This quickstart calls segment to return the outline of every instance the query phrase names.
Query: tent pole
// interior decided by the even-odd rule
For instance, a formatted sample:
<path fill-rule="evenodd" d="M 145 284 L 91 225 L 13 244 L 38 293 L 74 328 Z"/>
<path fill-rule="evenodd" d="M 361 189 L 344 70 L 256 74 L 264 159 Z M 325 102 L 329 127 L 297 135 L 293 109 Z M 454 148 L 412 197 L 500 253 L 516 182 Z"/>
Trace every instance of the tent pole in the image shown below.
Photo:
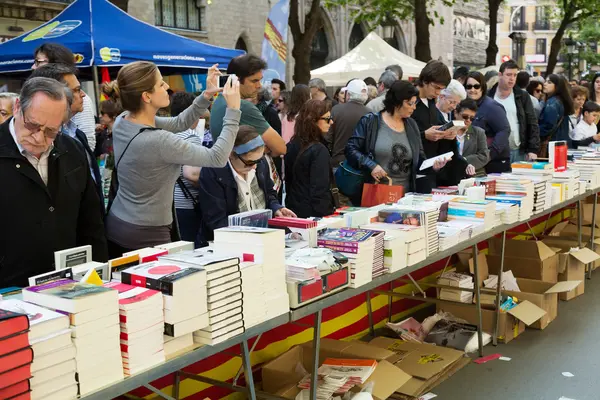
<path fill-rule="evenodd" d="M 97 115 L 100 116 L 100 100 L 99 85 L 98 72 L 98 68 L 95 64 L 92 68 L 93 77 L 94 89 L 95 104 L 96 106 Z"/>

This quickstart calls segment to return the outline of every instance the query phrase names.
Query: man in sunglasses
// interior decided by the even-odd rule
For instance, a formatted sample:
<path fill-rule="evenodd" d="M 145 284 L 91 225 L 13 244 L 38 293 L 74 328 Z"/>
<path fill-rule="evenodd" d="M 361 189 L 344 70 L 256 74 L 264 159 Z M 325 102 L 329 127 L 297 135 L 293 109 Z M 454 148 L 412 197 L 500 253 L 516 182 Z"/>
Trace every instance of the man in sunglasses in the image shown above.
<path fill-rule="evenodd" d="M 510 152 L 510 162 L 529 160 L 535 160 L 540 147 L 540 139 L 538 121 L 532 101 L 528 93 L 516 86 L 517 78 L 519 71 L 519 67 L 515 61 L 510 60 L 501 64 L 499 71 L 499 80 L 497 84 L 489 90 L 488 96 L 492 98 L 504 106 L 511 130 L 509 138 Z"/>
<path fill-rule="evenodd" d="M 7 190 L 0 198 L 0 218 L 5 228 L 0 234 L 0 274 L 3 286 L 27 286 L 27 278 L 53 270 L 54 251 L 91 244 L 93 260 L 102 262 L 107 260 L 108 255 L 100 204 L 85 156 L 71 137 L 59 134 L 68 114 L 68 102 L 65 86 L 53 79 L 38 77 L 26 81 L 14 106 L 14 117 L 0 125 L 0 184 Z"/>

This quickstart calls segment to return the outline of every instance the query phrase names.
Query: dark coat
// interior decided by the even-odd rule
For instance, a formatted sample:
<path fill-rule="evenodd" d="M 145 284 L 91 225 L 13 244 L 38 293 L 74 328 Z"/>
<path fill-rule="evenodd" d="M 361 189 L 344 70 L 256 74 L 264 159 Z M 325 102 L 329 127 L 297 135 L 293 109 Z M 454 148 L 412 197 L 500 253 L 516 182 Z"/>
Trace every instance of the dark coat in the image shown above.
<path fill-rule="evenodd" d="M 316 217 L 323 217 L 332 214 L 335 209 L 331 189 L 331 182 L 330 155 L 326 146 L 322 143 L 316 143 L 308 148 L 298 157 L 301 150 L 301 146 L 298 140 L 294 140 L 287 144 L 287 152 L 285 158 L 286 202 L 287 207 L 296 213 L 299 218 Z"/>
<path fill-rule="evenodd" d="M 557 96 L 551 96 L 545 103 L 540 114 L 539 124 L 540 126 L 540 136 L 546 139 L 549 135 L 553 136 L 549 140 L 560 141 L 566 141 L 571 147 L 571 140 L 569 134 L 569 117 L 564 115 L 565 113 L 565 109 L 561 99 Z M 560 126 L 556 126 L 561 122 Z M 560 121 L 562 117 L 562 122 Z"/>
<path fill-rule="evenodd" d="M 9 131 L 9 120 L 0 126 L 0 184 L 4 190 L 0 198 L 1 219 L 3 228 L 0 232 L 0 287 L 15 286 L 26 286 L 28 277 L 54 270 L 54 252 L 83 245 L 92 245 L 92 258 L 100 263 L 108 260 L 108 254 L 100 203 L 89 169 L 88 163 L 75 140 L 65 135 L 58 135 L 48 161 L 48 186 L 44 183 L 36 170 L 19 151 Z"/>
<path fill-rule="evenodd" d="M 214 237 L 214 230 L 228 226 L 228 216 L 239 212 L 238 203 L 238 188 L 229 164 L 222 168 L 202 168 L 200 173 L 198 202 L 202 217 L 199 241 L 205 246 L 208 241 L 212 241 Z M 259 185 L 265 195 L 266 207 L 274 212 L 284 207 L 278 201 L 276 192 L 273 189 L 274 184 L 270 176 L 269 166 L 264 158 L 257 166 L 256 173 L 256 177 Z"/>
<path fill-rule="evenodd" d="M 456 152 L 457 145 L 455 140 L 442 139 L 437 141 L 428 141 L 425 136 L 425 131 L 434 126 L 444 125 L 445 121 L 441 113 L 437 107 L 434 99 L 428 100 L 428 105 L 425 105 L 420 98 L 417 101 L 416 107 L 411 117 L 417 123 L 423 145 L 423 149 L 426 155 L 426 159 L 449 152 Z"/>
<path fill-rule="evenodd" d="M 488 147 L 490 151 L 490 161 L 486 167 L 486 171 L 489 173 L 510 171 L 510 148 L 509 144 L 510 126 L 504 107 L 499 103 L 484 94 L 478 101 L 478 108 L 477 113 L 472 125 L 483 129 L 486 135 Z"/>
<path fill-rule="evenodd" d="M 91 149 L 89 145 L 88 140 L 84 132 L 77 128 L 76 133 L 77 139 L 78 139 L 83 151 L 89 156 L 92 163 L 91 167 L 94 177 L 95 188 L 100 200 L 103 214 L 104 212 L 104 196 L 102 186 L 102 179 L 99 168 L 94 152 Z M 88 160 L 87 156 L 85 160 Z"/>
<path fill-rule="evenodd" d="M 381 113 L 369 113 L 360 119 L 355 129 L 353 136 L 350 138 L 346 147 L 346 159 L 352 167 L 366 172 L 368 176 L 366 182 L 374 182 L 370 174 L 373 169 L 378 165 L 377 161 L 373 159 L 375 145 L 381 124 Z M 404 119 L 405 129 L 411 148 L 413 158 L 409 191 L 420 191 L 425 192 L 432 190 L 428 183 L 427 188 L 417 188 L 417 174 L 423 174 L 423 171 L 419 171 L 420 164 L 426 159 L 419 132 L 419 128 L 416 123 L 412 118 Z"/>
<path fill-rule="evenodd" d="M 519 124 L 520 150 L 526 153 L 535 153 L 537 154 L 540 148 L 540 130 L 538 124 L 538 119 L 530 95 L 525 91 L 515 86 L 513 90 L 516 106 L 518 122 Z M 488 96 L 493 99 L 497 90 L 498 84 L 496 84 L 493 88 L 488 91 Z"/>

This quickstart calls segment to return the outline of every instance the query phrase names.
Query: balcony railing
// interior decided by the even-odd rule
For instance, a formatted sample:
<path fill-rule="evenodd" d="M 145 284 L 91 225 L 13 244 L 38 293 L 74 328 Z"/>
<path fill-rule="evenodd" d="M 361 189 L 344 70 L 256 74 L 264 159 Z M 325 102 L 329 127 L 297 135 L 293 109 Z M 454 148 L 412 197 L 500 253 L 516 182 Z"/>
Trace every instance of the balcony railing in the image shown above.
<path fill-rule="evenodd" d="M 515 31 L 525 31 L 525 32 L 529 31 L 530 23 L 529 23 L 522 21 L 518 21 L 517 23 L 513 22 L 512 26 L 512 30 Z"/>
<path fill-rule="evenodd" d="M 536 20 L 534 23 L 534 30 L 545 31 L 550 31 L 557 30 L 559 26 L 559 23 L 551 21 L 545 20 Z"/>

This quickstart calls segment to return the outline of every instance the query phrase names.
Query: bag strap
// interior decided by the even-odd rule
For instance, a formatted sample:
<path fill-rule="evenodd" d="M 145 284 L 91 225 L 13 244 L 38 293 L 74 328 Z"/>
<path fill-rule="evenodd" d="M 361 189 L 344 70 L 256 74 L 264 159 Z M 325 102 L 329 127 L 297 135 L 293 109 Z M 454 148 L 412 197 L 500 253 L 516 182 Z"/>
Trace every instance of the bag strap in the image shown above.
<path fill-rule="evenodd" d="M 551 130 L 549 135 L 548 136 L 552 142 L 554 135 L 560 127 L 562 124 L 564 120 L 564 114 L 560 119 L 556 126 Z"/>
<path fill-rule="evenodd" d="M 185 198 L 192 201 L 194 207 L 198 205 L 197 199 L 193 196 L 191 192 L 181 177 L 178 177 L 176 182 L 180 188 Z"/>
<path fill-rule="evenodd" d="M 115 170 L 117 169 L 126 152 L 133 141 L 134 140 L 142 133 L 147 130 L 160 130 L 159 128 L 149 127 L 143 127 L 145 128 L 141 128 L 139 132 L 129 141 L 119 159 L 115 165 Z"/>

